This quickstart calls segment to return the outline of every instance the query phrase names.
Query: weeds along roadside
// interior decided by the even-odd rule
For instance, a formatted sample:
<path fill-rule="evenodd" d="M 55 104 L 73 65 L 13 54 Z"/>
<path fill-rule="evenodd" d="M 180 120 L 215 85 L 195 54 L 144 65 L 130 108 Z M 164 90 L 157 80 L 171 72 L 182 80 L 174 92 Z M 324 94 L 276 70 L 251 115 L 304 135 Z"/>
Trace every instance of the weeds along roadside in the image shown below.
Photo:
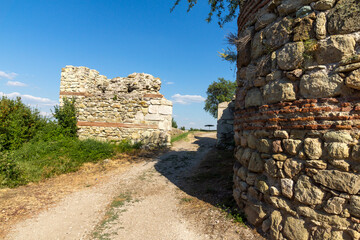
<path fill-rule="evenodd" d="M 75 99 L 63 99 L 63 105 L 54 107 L 53 120 L 42 116 L 36 109 L 32 109 L 21 102 L 20 97 L 14 100 L 3 97 L 0 100 L 0 188 L 9 187 L 14 187 L 32 182 L 36 182 L 53 176 L 78 170 L 85 162 L 96 162 L 113 157 L 118 153 L 130 152 L 140 148 L 142 144 L 131 144 L 130 141 L 124 140 L 118 144 L 90 139 L 84 140 L 79 140 L 76 135 L 77 127 L 75 103 Z"/>

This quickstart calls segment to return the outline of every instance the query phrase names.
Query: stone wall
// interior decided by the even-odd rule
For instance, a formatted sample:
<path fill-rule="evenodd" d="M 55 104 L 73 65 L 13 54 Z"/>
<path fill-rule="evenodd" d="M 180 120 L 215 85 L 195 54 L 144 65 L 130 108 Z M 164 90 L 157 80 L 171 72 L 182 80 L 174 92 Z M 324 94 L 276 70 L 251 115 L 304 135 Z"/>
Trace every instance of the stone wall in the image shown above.
<path fill-rule="evenodd" d="M 360 233 L 360 142 L 360 1 L 356 0 L 272 0 L 246 1 L 239 19 L 237 89 L 234 124 L 236 148 L 235 154 L 237 161 L 234 166 L 234 196 L 239 206 L 243 207 L 250 223 L 254 225 L 270 239 L 289 239 L 293 240 L 320 239 L 359 239 Z"/>
<path fill-rule="evenodd" d="M 129 139 L 133 142 L 141 142 L 146 145 L 153 146 L 170 144 L 170 136 L 172 113 L 172 102 L 165 99 L 159 92 L 161 85 L 161 80 L 148 74 L 138 73 L 134 73 L 125 78 L 118 78 L 108 79 L 95 70 L 84 67 L 65 66 L 62 70 L 61 76 L 60 97 L 60 103 L 63 97 L 76 97 L 76 107 L 78 111 L 78 134 L 80 138 L 94 138 L 100 140 L 119 141 L 125 139 Z"/>
<path fill-rule="evenodd" d="M 217 131 L 217 147 L 223 149 L 227 148 L 229 149 L 233 148 L 234 144 L 234 132 L 233 128 L 234 118 L 235 103 L 236 102 L 233 101 L 229 102 L 223 102 L 219 104 L 218 105 Z"/>

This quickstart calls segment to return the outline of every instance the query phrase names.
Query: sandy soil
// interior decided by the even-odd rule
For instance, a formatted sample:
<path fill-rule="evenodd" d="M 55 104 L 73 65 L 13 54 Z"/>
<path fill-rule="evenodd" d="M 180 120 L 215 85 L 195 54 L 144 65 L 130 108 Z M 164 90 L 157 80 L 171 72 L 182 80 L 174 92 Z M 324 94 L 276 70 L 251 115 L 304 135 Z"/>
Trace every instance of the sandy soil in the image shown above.
<path fill-rule="evenodd" d="M 45 210 L 13 225 L 6 239 L 146 239 L 153 240 L 184 239 L 188 240 L 217 239 L 262 239 L 257 233 L 241 224 L 234 222 L 215 206 L 213 202 L 196 193 L 189 183 L 206 155 L 212 150 L 215 143 L 215 133 L 198 133 L 194 136 L 190 136 L 188 141 L 182 141 L 175 144 L 170 151 L 158 157 L 127 165 L 113 171 L 107 172 L 100 183 L 78 189 L 68 194 Z"/>

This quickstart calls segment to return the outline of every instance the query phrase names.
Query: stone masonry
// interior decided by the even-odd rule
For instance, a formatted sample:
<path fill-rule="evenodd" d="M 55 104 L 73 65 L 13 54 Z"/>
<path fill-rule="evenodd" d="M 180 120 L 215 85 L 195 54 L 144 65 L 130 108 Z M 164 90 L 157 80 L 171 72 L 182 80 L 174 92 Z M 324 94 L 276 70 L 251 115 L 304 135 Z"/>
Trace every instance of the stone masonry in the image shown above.
<path fill-rule="evenodd" d="M 291 240 L 356 239 L 360 238 L 360 88 L 360 0 L 249 0 L 242 6 L 238 22 L 239 31 L 238 35 L 237 88 L 234 126 L 236 147 L 235 154 L 237 160 L 234 166 L 234 198 L 244 210 L 250 223 L 255 226 L 269 239 L 287 239 Z"/>
<path fill-rule="evenodd" d="M 217 131 L 217 147 L 221 149 L 233 149 L 234 143 L 234 132 L 233 128 L 234 118 L 234 113 L 235 103 L 236 102 L 233 101 L 229 102 L 223 102 L 219 104 L 218 105 Z"/>
<path fill-rule="evenodd" d="M 105 141 L 120 141 L 127 138 L 133 142 L 141 142 L 145 145 L 150 146 L 162 146 L 170 144 L 170 137 L 172 113 L 172 102 L 164 98 L 159 92 L 161 85 L 161 80 L 148 74 L 138 73 L 134 73 L 125 78 L 116 77 L 112 79 L 108 79 L 95 70 L 84 67 L 65 66 L 62 70 L 61 76 L 60 97 L 60 103 L 63 97 L 76 97 L 76 106 L 78 113 L 77 117 L 78 121 L 78 135 L 80 139 L 89 138 L 93 138 Z"/>

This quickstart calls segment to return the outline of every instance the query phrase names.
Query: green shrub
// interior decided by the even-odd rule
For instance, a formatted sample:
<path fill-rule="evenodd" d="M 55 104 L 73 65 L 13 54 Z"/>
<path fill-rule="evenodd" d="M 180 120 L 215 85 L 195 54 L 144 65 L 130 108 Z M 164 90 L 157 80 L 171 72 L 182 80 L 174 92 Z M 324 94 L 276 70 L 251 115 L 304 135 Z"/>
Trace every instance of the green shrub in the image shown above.
<path fill-rule="evenodd" d="M 53 115 L 65 135 L 71 137 L 76 137 L 77 131 L 77 123 L 75 103 L 75 98 L 70 99 L 70 100 L 64 97 L 63 100 L 63 106 L 59 107 L 60 106 L 55 106 Z"/>
<path fill-rule="evenodd" d="M 22 180 L 22 175 L 20 170 L 16 162 L 9 158 L 8 157 L 8 153 L 0 153 L 0 186 L 3 185 L 13 187 L 21 183 L 23 179 Z"/>
<path fill-rule="evenodd" d="M 19 97 L 14 100 L 3 97 L 0 100 L 0 152 L 6 150 L 12 150 L 17 149 L 24 143 L 28 141 L 35 135 L 37 130 L 44 126 L 46 123 L 46 119 L 40 116 L 39 112 L 35 109 L 32 109 L 21 102 L 21 100 Z"/>
<path fill-rule="evenodd" d="M 174 119 L 173 117 L 172 120 L 172 128 L 178 128 L 178 126 L 175 120 Z"/>
<path fill-rule="evenodd" d="M 142 145 L 141 141 L 134 144 L 131 143 L 130 140 L 125 139 L 117 143 L 116 144 L 116 151 L 121 153 L 128 152 L 129 152 L 135 149 L 140 149 Z"/>

